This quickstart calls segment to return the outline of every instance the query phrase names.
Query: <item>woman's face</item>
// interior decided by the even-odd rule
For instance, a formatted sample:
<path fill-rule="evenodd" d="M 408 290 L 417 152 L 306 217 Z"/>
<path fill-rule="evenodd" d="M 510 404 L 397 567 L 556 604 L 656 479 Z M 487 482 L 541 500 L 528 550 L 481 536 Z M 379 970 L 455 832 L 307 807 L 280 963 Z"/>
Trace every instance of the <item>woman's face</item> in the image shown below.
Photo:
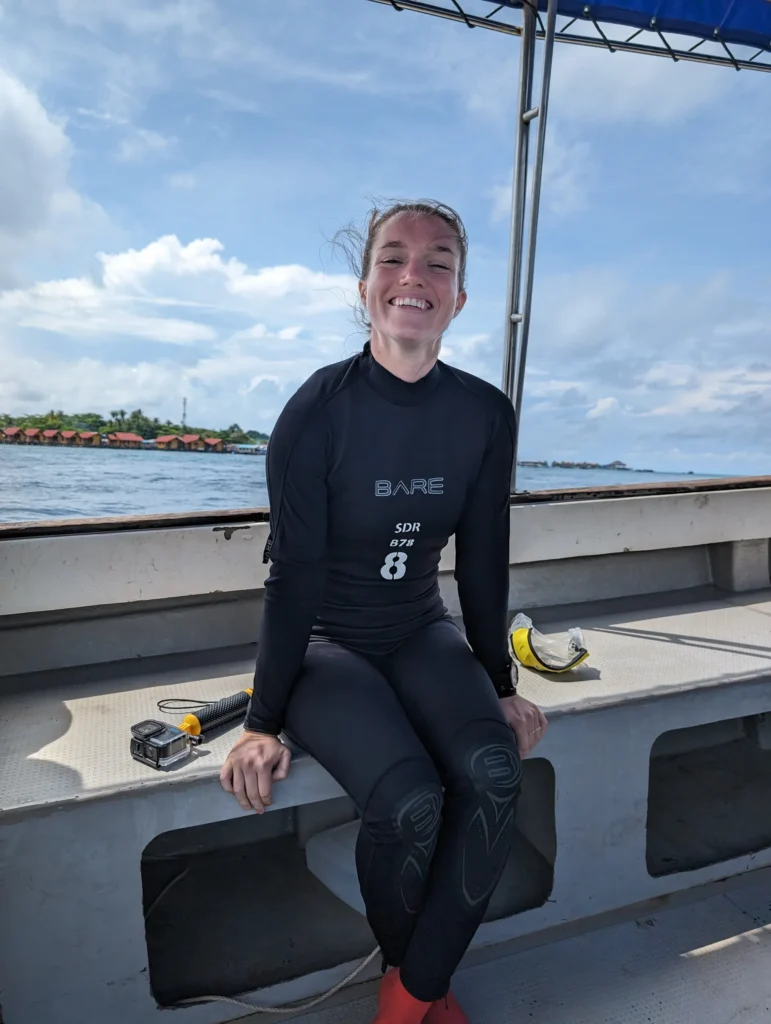
<path fill-rule="evenodd" d="M 372 249 L 370 271 L 367 280 L 359 283 L 360 298 L 367 310 L 373 331 L 385 338 L 415 345 L 435 343 L 443 335 L 449 324 L 465 303 L 466 293 L 458 290 L 458 271 L 460 260 L 460 243 L 449 225 L 440 217 L 402 213 L 391 218 L 379 228 Z"/>

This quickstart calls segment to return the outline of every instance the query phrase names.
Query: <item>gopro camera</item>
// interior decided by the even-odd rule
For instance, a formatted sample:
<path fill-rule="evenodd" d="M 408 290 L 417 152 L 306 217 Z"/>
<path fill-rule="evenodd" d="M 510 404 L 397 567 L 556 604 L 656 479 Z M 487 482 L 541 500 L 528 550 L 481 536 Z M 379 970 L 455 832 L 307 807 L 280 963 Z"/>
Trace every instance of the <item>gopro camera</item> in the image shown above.
<path fill-rule="evenodd" d="M 192 737 L 187 733 L 175 726 L 154 720 L 146 720 L 132 726 L 130 751 L 133 758 L 156 769 L 164 769 L 187 757 L 193 744 L 200 741 L 200 737 Z"/>

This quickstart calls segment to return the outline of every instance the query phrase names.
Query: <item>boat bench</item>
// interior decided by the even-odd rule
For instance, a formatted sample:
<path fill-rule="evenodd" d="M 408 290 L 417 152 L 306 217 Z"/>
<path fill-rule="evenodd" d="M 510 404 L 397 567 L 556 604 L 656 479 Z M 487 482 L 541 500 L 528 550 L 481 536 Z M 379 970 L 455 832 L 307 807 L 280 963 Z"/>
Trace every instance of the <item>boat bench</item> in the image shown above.
<path fill-rule="evenodd" d="M 475 947 L 520 938 L 771 864 L 767 801 L 755 835 L 737 836 L 730 818 L 748 790 L 730 771 L 764 773 L 771 751 L 771 593 L 721 594 L 677 605 L 662 598 L 584 615 L 578 607 L 567 621 L 536 622 L 546 633 L 581 625 L 591 658 L 573 673 L 545 677 L 522 669 L 520 691 L 547 712 L 550 731 L 526 764 L 519 829 L 553 873 L 548 891 L 532 909 L 487 919 L 476 935 Z M 234 737 L 230 730 L 201 746 L 193 758 L 161 774 L 130 759 L 129 726 L 142 718 L 157 717 L 156 701 L 170 697 L 217 699 L 249 685 L 255 656 L 253 648 L 154 659 L 16 679 L 0 696 L 0 997 L 7 1024 L 74 1024 L 102 1018 L 116 1024 L 154 1021 L 169 1011 L 159 1008 L 150 991 L 140 863 L 144 849 L 159 835 L 247 816 L 221 788 L 217 776 Z M 282 834 L 294 827 L 312 868 L 343 900 L 356 905 L 349 812 L 340 823 L 340 787 L 313 758 L 297 752 L 289 779 L 274 788 L 275 803 L 259 825 Z M 259 1000 L 273 1005 L 316 994 L 347 972 L 350 963 L 263 988 Z M 178 1011 L 195 1024 L 230 1020 L 235 1008 L 213 1003 Z"/>

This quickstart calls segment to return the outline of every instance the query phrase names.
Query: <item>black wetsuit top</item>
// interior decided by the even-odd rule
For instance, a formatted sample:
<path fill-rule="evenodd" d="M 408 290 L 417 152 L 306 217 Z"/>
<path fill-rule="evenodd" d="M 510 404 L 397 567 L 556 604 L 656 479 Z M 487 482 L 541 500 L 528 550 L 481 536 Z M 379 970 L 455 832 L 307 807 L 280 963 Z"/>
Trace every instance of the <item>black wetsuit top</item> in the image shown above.
<path fill-rule="evenodd" d="M 355 357 L 317 370 L 287 403 L 276 424 L 268 446 L 267 473 L 270 507 L 270 536 L 264 554 L 272 563 L 266 586 L 253 695 L 245 724 L 247 729 L 278 734 L 282 728 L 288 699 L 312 638 L 331 640 L 366 655 L 386 655 L 421 627 L 448 617 L 437 582 L 440 555 L 450 536 L 455 535 L 455 576 L 468 643 L 501 696 L 512 692 L 506 634 L 509 575 L 509 501 L 514 452 L 514 410 L 508 398 L 492 384 L 440 362 L 418 382 L 407 383 L 380 366 L 367 347 Z"/>

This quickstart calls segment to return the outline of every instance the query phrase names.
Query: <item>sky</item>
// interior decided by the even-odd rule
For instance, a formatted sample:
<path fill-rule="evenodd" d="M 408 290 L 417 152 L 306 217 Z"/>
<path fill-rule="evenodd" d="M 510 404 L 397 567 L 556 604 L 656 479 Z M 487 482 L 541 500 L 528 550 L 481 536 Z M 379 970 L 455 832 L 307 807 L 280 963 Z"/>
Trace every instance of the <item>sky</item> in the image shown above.
<path fill-rule="evenodd" d="M 269 431 L 288 398 L 316 367 L 352 356 L 362 345 L 352 308 L 356 280 L 332 240 L 338 228 L 363 221 L 372 198 L 434 197 L 459 209 L 470 237 L 468 303 L 443 340 L 442 359 L 500 385 L 519 42 L 514 38 L 357 0 L 10 0 L 0 0 L 0 413 L 133 410 L 178 421 L 187 396 L 189 423 Z M 530 344 L 519 457 L 626 462 L 638 468 L 735 474 L 771 472 L 771 76 L 560 45 L 555 57 Z M 468 0 L 469 11 L 490 10 L 479 0 Z"/>

